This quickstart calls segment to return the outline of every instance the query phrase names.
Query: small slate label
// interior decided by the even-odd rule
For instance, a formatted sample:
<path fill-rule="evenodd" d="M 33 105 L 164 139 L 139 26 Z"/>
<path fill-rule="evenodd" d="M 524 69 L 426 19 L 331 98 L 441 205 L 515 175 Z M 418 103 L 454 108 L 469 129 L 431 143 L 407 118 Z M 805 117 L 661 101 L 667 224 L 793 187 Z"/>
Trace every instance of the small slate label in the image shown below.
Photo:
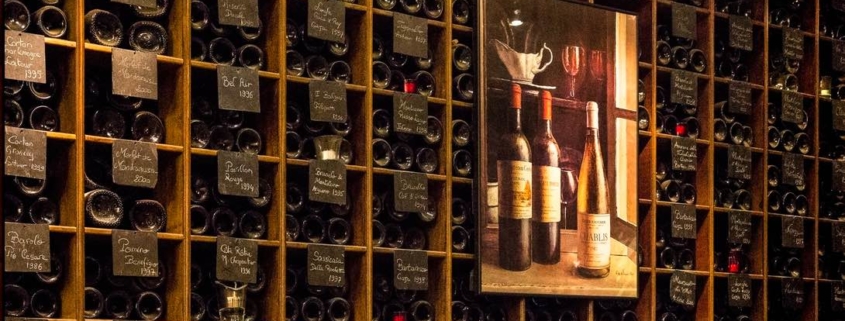
<path fill-rule="evenodd" d="M 5 249 L 4 272 L 51 272 L 51 264 L 50 239 L 49 228 L 47 224 L 27 224 L 6 222 L 4 230 L 5 231 L 4 246 Z"/>
<path fill-rule="evenodd" d="M 728 218 L 728 242 L 736 244 L 751 244 L 751 237 L 752 223 L 751 216 L 748 212 L 730 211 Z"/>
<path fill-rule="evenodd" d="M 795 186 L 801 186 L 805 185 L 804 179 L 805 175 L 804 166 L 804 160 L 802 155 L 793 153 L 784 153 L 782 159 L 782 165 L 781 169 L 782 173 L 782 180 L 784 184 Z"/>
<path fill-rule="evenodd" d="M 112 232 L 112 269 L 114 276 L 153 277 L 159 277 L 159 267 L 158 242 L 156 233 L 152 232 L 145 232 L 114 229 Z"/>
<path fill-rule="evenodd" d="M 748 51 L 753 50 L 753 26 L 751 18 L 745 16 L 735 15 L 731 15 L 729 18 L 730 29 L 729 34 L 729 46 L 733 48 Z"/>
<path fill-rule="evenodd" d="M 833 190 L 840 191 L 845 191 L 845 162 L 841 161 L 833 161 L 833 171 L 832 175 L 833 177 L 832 182 L 832 186 Z"/>
<path fill-rule="evenodd" d="M 782 302 L 786 308 L 793 310 L 800 310 L 804 304 L 804 285 L 802 280 L 798 278 L 789 278 L 781 280 Z"/>
<path fill-rule="evenodd" d="M 732 274 L 728 276 L 728 287 L 729 291 L 728 304 L 731 307 L 751 307 L 752 301 L 752 283 L 750 278 L 746 275 Z"/>
<path fill-rule="evenodd" d="M 695 275 L 686 272 L 678 271 L 674 271 L 670 278 L 670 297 L 673 302 L 690 307 L 695 306 L 696 286 L 696 280 Z"/>
<path fill-rule="evenodd" d="M 220 24 L 224 25 L 241 26 L 254 28 L 258 28 L 260 24 L 258 2 L 258 0 L 218 0 L 218 20 Z"/>
<path fill-rule="evenodd" d="M 47 141 L 46 132 L 5 126 L 5 174 L 9 176 L 16 176 L 40 179 L 46 179 L 46 149 Z"/>
<path fill-rule="evenodd" d="M 399 13 L 394 13 L 393 18 L 393 51 L 399 53 L 415 57 L 424 58 L 428 58 L 428 29 L 426 19 L 416 17 Z"/>
<path fill-rule="evenodd" d="M 308 0 L 308 23 L 307 32 L 309 37 L 340 43 L 344 42 L 345 38 L 345 16 L 346 18 L 344 3 L 340 1 L 326 0 Z"/>
<path fill-rule="evenodd" d="M 696 12 L 694 7 L 676 2 L 672 2 L 672 36 L 688 39 L 696 39 L 697 31 L 697 25 Z"/>
<path fill-rule="evenodd" d="M 414 94 L 394 92 L 393 97 L 393 102 L 394 110 L 393 121 L 396 132 L 409 134 L 426 135 L 428 128 L 427 122 L 428 112 L 428 105 L 426 97 L 418 94 Z"/>
<path fill-rule="evenodd" d="M 112 148 L 112 170 L 113 182 L 120 185 L 153 188 L 156 186 L 158 178 L 158 161 L 156 145 L 152 143 L 124 140 L 119 139 L 114 141 Z"/>
<path fill-rule="evenodd" d="M 399 290 L 408 290 L 427 291 L 429 287 L 429 278 L 428 257 L 426 251 L 412 250 L 406 250 L 398 249 L 394 251 L 394 287 Z"/>
<path fill-rule="evenodd" d="M 257 155 L 245 153 L 225 151 L 218 151 L 217 166 L 218 187 L 221 194 L 228 195 L 251 197 L 259 197 L 258 187 L 259 167 Z"/>
<path fill-rule="evenodd" d="M 348 118 L 347 105 L 347 94 L 345 85 L 343 83 L 334 81 L 312 80 L 309 83 L 310 119 L 314 121 L 332 122 L 339 123 L 346 122 Z M 343 3 L 339 1 L 333 1 L 330 3 Z"/>
<path fill-rule="evenodd" d="M 308 244 L 307 249 L 307 263 L 308 267 L 307 274 L 307 284 L 313 286 L 321 286 L 342 287 L 346 284 L 345 261 L 345 252 L 343 246 L 338 246 L 319 244 Z"/>
<path fill-rule="evenodd" d="M 221 236 L 217 236 L 217 240 L 216 247 L 217 251 L 216 268 L 216 276 L 219 280 L 249 283 L 255 283 L 257 278 L 257 243 L 253 240 Z"/>
<path fill-rule="evenodd" d="M 673 70 L 671 73 L 671 81 L 670 96 L 671 102 L 691 106 L 697 106 L 697 100 L 698 84 L 697 77 L 694 73 L 685 71 Z"/>
<path fill-rule="evenodd" d="M 800 60 L 803 58 L 804 42 L 804 38 L 802 32 L 798 29 L 783 27 L 783 56 L 788 59 L 793 59 Z"/>
<path fill-rule="evenodd" d="M 832 103 L 833 128 L 838 131 L 845 131 L 845 100 L 833 100 Z"/>
<path fill-rule="evenodd" d="M 672 238 L 696 239 L 697 233 L 697 220 L 695 208 L 694 206 L 686 204 L 671 204 L 671 222 L 672 226 L 671 231 Z"/>
<path fill-rule="evenodd" d="M 5 62 L 4 66 L 6 79 L 10 79 L 24 81 L 40 83 L 46 83 L 46 61 L 44 36 L 33 34 L 7 30 L 5 32 Z"/>
<path fill-rule="evenodd" d="M 836 71 L 845 72 L 845 41 L 838 40 L 834 40 L 832 48 L 832 68 Z"/>
<path fill-rule="evenodd" d="M 834 222 L 831 227 L 831 231 L 832 235 L 831 234 L 832 251 L 838 253 L 845 253 L 845 222 Z"/>
<path fill-rule="evenodd" d="M 783 217 L 782 219 L 781 244 L 783 247 L 803 249 L 805 247 L 804 238 L 804 223 L 802 218 L 798 217 Z"/>
<path fill-rule="evenodd" d="M 250 68 L 237 67 L 222 65 L 217 65 L 217 80 L 219 109 L 251 112 L 260 113 L 260 102 L 259 79 L 258 71 Z"/>
<path fill-rule="evenodd" d="M 744 146 L 732 145 L 729 147 L 728 158 L 728 178 L 735 178 L 745 180 L 751 180 L 752 178 L 751 168 L 752 164 L 752 156 L 751 149 Z"/>
<path fill-rule="evenodd" d="M 428 202 L 428 183 L 426 175 L 422 173 L 399 171 L 394 174 L 394 203 L 396 211 L 405 212 L 413 212 L 418 213 L 426 210 Z"/>
<path fill-rule="evenodd" d="M 673 170 L 688 171 L 695 171 L 697 162 L 697 146 L 695 140 L 691 138 L 681 137 L 673 137 L 671 141 L 672 168 Z"/>
<path fill-rule="evenodd" d="M 729 85 L 729 94 L 728 109 L 730 113 L 746 115 L 751 115 L 752 103 L 752 91 L 751 87 L 748 83 L 737 81 L 731 81 Z"/>
<path fill-rule="evenodd" d="M 113 48 L 112 51 L 112 90 L 113 94 L 154 100 L 158 100 L 158 79 L 156 54 L 152 53 Z"/>
<path fill-rule="evenodd" d="M 309 164 L 309 192 L 308 196 L 310 201 L 314 201 L 342 205 L 347 204 L 347 175 L 346 168 L 343 162 L 339 160 L 311 160 Z"/>
<path fill-rule="evenodd" d="M 831 289 L 831 305 L 833 311 L 845 311 L 845 281 L 839 281 L 837 282 L 833 282 Z"/>
<path fill-rule="evenodd" d="M 781 119 L 786 122 L 789 122 L 794 124 L 798 124 L 802 122 L 804 117 L 803 112 L 803 98 L 800 93 L 789 91 L 782 91 L 782 98 Z"/>
<path fill-rule="evenodd" d="M 121 3 L 129 5 L 131 5 L 148 8 L 155 8 L 156 6 L 156 0 L 111 0 L 111 2 Z"/>

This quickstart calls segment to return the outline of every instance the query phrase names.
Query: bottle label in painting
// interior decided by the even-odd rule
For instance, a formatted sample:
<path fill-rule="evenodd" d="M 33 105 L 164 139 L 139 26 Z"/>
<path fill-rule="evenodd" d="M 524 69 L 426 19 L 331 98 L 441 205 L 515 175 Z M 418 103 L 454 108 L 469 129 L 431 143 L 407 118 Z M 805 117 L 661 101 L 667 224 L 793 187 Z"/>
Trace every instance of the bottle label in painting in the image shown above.
<path fill-rule="evenodd" d="M 611 249 L 610 240 L 610 229 L 611 219 L 610 214 L 600 214 L 578 213 L 578 239 L 584 245 L 579 247 L 578 260 L 580 266 L 591 268 L 607 267 L 610 263 L 610 253 Z"/>
<path fill-rule="evenodd" d="M 498 176 L 500 180 L 499 188 L 500 214 L 501 217 L 514 219 L 530 219 L 532 215 L 532 163 L 523 161 L 497 161 Z"/>
<path fill-rule="evenodd" d="M 539 189 L 535 190 L 534 198 L 536 205 L 540 211 L 539 217 L 535 216 L 532 217 L 533 220 L 545 223 L 559 222 L 561 217 L 561 169 L 555 166 L 539 166 L 538 170 L 534 171 L 533 180 L 539 184 Z"/>

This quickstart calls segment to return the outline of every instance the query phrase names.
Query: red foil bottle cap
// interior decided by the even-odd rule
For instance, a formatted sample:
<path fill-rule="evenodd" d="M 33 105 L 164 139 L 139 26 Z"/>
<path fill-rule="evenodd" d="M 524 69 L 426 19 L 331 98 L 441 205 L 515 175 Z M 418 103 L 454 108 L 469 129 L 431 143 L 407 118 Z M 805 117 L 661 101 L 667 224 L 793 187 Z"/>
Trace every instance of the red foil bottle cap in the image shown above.
<path fill-rule="evenodd" d="M 686 124 L 684 124 L 680 123 L 676 125 L 676 135 L 681 136 L 686 136 L 687 134 L 687 128 Z"/>
<path fill-rule="evenodd" d="M 393 313 L 393 317 L 392 321 L 406 321 L 406 316 L 405 312 L 400 311 Z"/>
<path fill-rule="evenodd" d="M 542 114 L 541 116 L 543 120 L 551 120 L 552 118 L 552 96 L 550 92 L 548 91 L 543 91 L 542 93 L 541 102 Z"/>
<path fill-rule="evenodd" d="M 404 84 L 404 92 L 407 93 L 415 93 L 416 91 L 416 85 L 413 79 L 405 79 Z"/>
<path fill-rule="evenodd" d="M 512 102 L 511 107 L 517 109 L 521 109 L 521 86 L 518 84 L 514 83 L 512 86 Z"/>

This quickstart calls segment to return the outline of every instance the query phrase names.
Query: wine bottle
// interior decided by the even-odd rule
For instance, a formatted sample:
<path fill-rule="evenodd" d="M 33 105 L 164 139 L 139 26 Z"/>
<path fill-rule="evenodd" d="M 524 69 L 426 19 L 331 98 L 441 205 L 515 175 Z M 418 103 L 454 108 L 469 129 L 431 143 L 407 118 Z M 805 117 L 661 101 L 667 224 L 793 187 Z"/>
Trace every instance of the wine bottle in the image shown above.
<path fill-rule="evenodd" d="M 500 138 L 501 146 L 497 163 L 497 175 L 499 182 L 498 198 L 500 202 L 499 220 L 500 224 L 498 237 L 499 247 L 499 265 L 505 269 L 515 271 L 523 271 L 528 269 L 531 264 L 530 220 L 532 215 L 532 170 L 530 144 L 521 129 L 521 87 L 515 83 L 512 88 L 512 105 L 508 114 L 508 128 Z"/>
<path fill-rule="evenodd" d="M 424 173 L 434 173 L 438 168 L 438 164 L 437 153 L 432 148 L 424 147 L 416 150 L 415 162 L 419 170 Z"/>
<path fill-rule="evenodd" d="M 237 59 L 236 52 L 237 50 L 234 44 L 227 38 L 222 37 L 218 37 L 211 40 L 208 45 L 209 57 L 215 64 L 233 65 Z"/>
<path fill-rule="evenodd" d="M 301 226 L 301 233 L 304 237 L 306 241 L 313 243 L 321 243 L 326 238 L 327 230 L 327 226 L 325 221 L 320 216 L 311 214 L 303 218 L 300 224 Z"/>
<path fill-rule="evenodd" d="M 452 247 L 453 251 L 458 252 L 464 252 L 468 250 L 470 240 L 471 236 L 468 230 L 461 226 L 457 225 L 452 227 Z"/>
<path fill-rule="evenodd" d="M 225 236 L 233 236 L 237 232 L 238 224 L 238 218 L 233 210 L 222 206 L 215 209 L 212 213 L 212 228 L 216 235 Z"/>
<path fill-rule="evenodd" d="M 348 220 L 341 218 L 337 217 L 329 218 L 327 230 L 328 236 L 329 241 L 333 244 L 342 245 L 346 245 L 351 241 L 352 235 L 352 229 L 351 225 Z"/>
<path fill-rule="evenodd" d="M 415 250 L 421 250 L 425 249 L 427 243 L 427 239 L 425 234 L 420 228 L 414 227 L 410 227 L 405 231 L 403 240 L 402 248 L 410 249 Z"/>
<path fill-rule="evenodd" d="M 42 196 L 34 200 L 29 206 L 28 215 L 32 223 L 39 224 L 46 224 L 51 225 L 56 223 L 59 218 L 59 210 L 58 206 L 54 201 L 47 197 Z M 14 212 L 19 213 L 16 208 Z"/>
<path fill-rule="evenodd" d="M 122 290 L 118 290 L 110 293 L 105 297 L 104 312 L 106 317 L 114 319 L 126 319 L 131 313 L 133 309 L 132 305 L 132 300 L 128 293 Z"/>
<path fill-rule="evenodd" d="M 265 56 L 264 52 L 261 48 L 256 45 L 252 44 L 245 44 L 236 50 L 237 61 L 240 66 L 245 67 L 250 69 L 259 70 L 263 68 L 265 64 Z"/>
<path fill-rule="evenodd" d="M 561 213 L 561 171 L 559 167 L 560 148 L 552 133 L 552 97 L 550 91 L 542 91 L 541 114 L 537 132 L 532 142 L 532 191 L 533 209 L 531 225 L 532 261 L 542 264 L 557 264 L 560 260 L 560 234 L 559 225 Z"/>
<path fill-rule="evenodd" d="M 316 297 L 311 296 L 302 301 L 301 306 L 301 310 L 300 314 L 302 318 L 306 321 L 320 321 L 323 319 L 325 311 L 325 307 L 322 300 Z"/>
<path fill-rule="evenodd" d="M 88 11 L 85 15 L 85 21 L 88 41 L 96 44 L 113 47 L 118 46 L 122 42 L 124 33 L 122 24 L 118 16 L 108 11 L 97 9 Z"/>
<path fill-rule="evenodd" d="M 136 200 L 129 212 L 129 217 L 132 228 L 139 231 L 148 232 L 160 232 L 166 230 L 167 214 L 166 210 L 160 202 L 150 199 L 143 199 L 141 200 Z"/>
<path fill-rule="evenodd" d="M 351 317 L 351 304 L 345 299 L 341 297 L 335 297 L 330 299 L 325 302 L 327 316 L 330 321 L 348 321 Z"/>
<path fill-rule="evenodd" d="M 384 244 L 386 237 L 386 229 L 384 225 L 378 220 L 373 219 L 372 222 L 372 242 L 374 247 L 380 247 Z"/>
<path fill-rule="evenodd" d="M 84 318 L 89 319 L 98 318 L 102 314 L 104 307 L 104 298 L 102 293 L 98 289 L 91 287 L 86 286 L 84 290 Z M 7 296 L 4 300 L 9 300 Z"/>
<path fill-rule="evenodd" d="M 166 50 L 168 37 L 166 29 L 161 24 L 151 21 L 144 20 L 136 22 L 130 26 L 127 32 L 129 45 L 133 50 L 158 54 L 162 54 Z"/>
<path fill-rule="evenodd" d="M 390 68 L 386 63 L 379 61 L 374 61 L 372 66 L 373 70 L 373 87 L 381 89 L 387 88 L 390 86 L 392 78 L 392 72 Z"/>
<path fill-rule="evenodd" d="M 164 315 L 164 305 L 163 298 L 157 293 L 150 291 L 139 293 L 135 300 L 135 312 L 143 320 L 158 320 Z"/>
<path fill-rule="evenodd" d="M 55 38 L 62 38 L 67 33 L 68 25 L 66 14 L 62 9 L 52 5 L 47 5 L 37 10 L 33 15 L 36 25 L 41 33 L 48 37 Z"/>
<path fill-rule="evenodd" d="M 384 230 L 384 245 L 388 247 L 395 248 L 401 248 L 404 243 L 404 232 L 400 225 L 394 223 L 390 223 L 385 225 Z"/>
<path fill-rule="evenodd" d="M 393 166 L 400 170 L 409 170 L 414 164 L 414 151 L 412 147 L 408 144 L 403 142 L 398 142 L 393 145 L 392 154 Z"/>
<path fill-rule="evenodd" d="M 583 159 L 579 177 L 577 204 L 578 228 L 577 271 L 582 277 L 601 278 L 608 276 L 610 269 L 610 237 L 611 219 L 608 204 L 608 189 L 604 169 L 604 161 L 602 156 L 598 134 L 599 125 L 598 106 L 595 102 L 587 102 L 587 133 Z"/>
<path fill-rule="evenodd" d="M 189 306 L 190 306 L 190 321 L 200 321 L 206 316 L 207 308 L 205 304 L 204 300 L 201 295 L 193 291 L 191 294 Z"/>
<path fill-rule="evenodd" d="M 22 220 L 25 206 L 22 200 L 18 196 L 11 194 L 7 193 L 3 195 L 3 213 L 5 222 L 19 222 Z"/>
<path fill-rule="evenodd" d="M 236 29 L 238 35 L 244 40 L 248 42 L 254 41 L 261 37 L 264 30 L 263 24 L 261 20 L 258 20 L 258 26 L 256 27 L 238 26 Z"/>
<path fill-rule="evenodd" d="M 238 229 L 241 236 L 250 239 L 258 239 L 265 236 L 267 229 L 267 223 L 264 214 L 251 210 L 240 213 L 238 221 L 239 222 Z"/>
<path fill-rule="evenodd" d="M 120 224 L 124 216 L 122 199 L 112 191 L 102 189 L 90 191 L 85 193 L 85 210 L 89 223 L 95 227 L 114 228 Z"/>

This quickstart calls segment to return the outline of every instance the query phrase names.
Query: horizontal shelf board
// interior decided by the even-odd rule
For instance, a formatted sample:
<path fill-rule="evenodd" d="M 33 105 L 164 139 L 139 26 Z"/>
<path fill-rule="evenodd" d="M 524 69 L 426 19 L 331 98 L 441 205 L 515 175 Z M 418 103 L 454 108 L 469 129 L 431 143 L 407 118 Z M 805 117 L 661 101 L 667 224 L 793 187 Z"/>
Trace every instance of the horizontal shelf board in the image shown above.
<path fill-rule="evenodd" d="M 99 52 L 104 53 L 111 54 L 113 47 L 105 46 L 86 42 L 84 46 L 86 51 Z M 157 55 L 157 61 L 160 63 L 175 65 L 183 65 L 184 61 L 183 59 L 170 56 L 162 55 Z"/>
<path fill-rule="evenodd" d="M 731 15 L 730 14 L 717 11 L 715 11 L 713 15 L 717 18 L 724 19 L 729 19 Z M 752 24 L 755 26 L 760 27 L 764 27 L 765 23 L 764 22 L 752 19 Z"/>
<path fill-rule="evenodd" d="M 453 106 L 463 108 L 472 108 L 474 107 L 474 103 L 466 102 L 465 101 L 453 100 L 452 103 Z"/>
<path fill-rule="evenodd" d="M 738 209 L 731 209 L 723 207 L 714 207 L 714 212 L 719 213 L 728 213 L 733 211 L 749 213 L 754 216 L 764 216 L 764 213 L 761 211 L 750 211 Z"/>
<path fill-rule="evenodd" d="M 639 204 L 644 205 L 650 205 L 652 203 L 650 199 L 644 198 L 639 198 L 638 201 Z"/>
<path fill-rule="evenodd" d="M 660 274 L 670 275 L 675 272 L 683 272 L 692 274 L 698 276 L 702 276 L 706 277 L 710 275 L 709 272 L 710 271 L 691 270 L 672 269 L 664 268 L 655 268 L 655 273 Z"/>
<path fill-rule="evenodd" d="M 205 156 L 212 157 L 216 157 L 218 153 L 218 150 L 205 149 L 199 148 L 191 148 L 190 151 L 192 155 Z M 258 155 L 259 162 L 269 163 L 273 163 L 277 164 L 280 163 L 280 158 L 275 156 L 262 155 Z"/>
<path fill-rule="evenodd" d="M 339 246 L 343 247 L 346 252 L 366 253 L 367 249 L 365 246 L 347 245 L 338 245 L 322 243 L 295 242 L 285 242 L 285 247 L 289 249 L 307 249 L 309 244 L 315 244 L 335 246 Z"/>
<path fill-rule="evenodd" d="M 112 145 L 117 139 L 112 138 L 93 135 L 85 135 L 85 141 L 88 142 L 100 144 L 107 144 Z M 180 146 L 164 144 L 155 144 L 157 150 L 165 152 L 172 152 L 181 153 L 184 149 Z"/>
<path fill-rule="evenodd" d="M 373 88 L 373 94 L 383 96 L 392 96 L 394 92 L 395 91 L 384 89 Z M 445 105 L 447 102 L 447 100 L 442 98 L 434 97 L 429 96 L 428 98 L 427 96 L 427 101 L 434 104 Z"/>
<path fill-rule="evenodd" d="M 75 141 L 76 140 L 76 136 L 75 134 L 59 132 L 46 132 L 46 137 L 51 140 L 71 141 Z"/>
<path fill-rule="evenodd" d="M 670 67 L 662 66 L 658 66 L 657 68 L 658 72 L 666 73 L 670 73 L 674 71 L 684 71 L 689 72 L 696 75 L 699 80 L 700 81 L 709 80 L 710 78 L 709 74 L 700 73 L 683 69 L 679 69 Z"/>
<path fill-rule="evenodd" d="M 310 160 L 300 159 L 286 159 L 286 163 L 287 165 L 296 166 L 300 166 L 305 167 L 309 166 L 310 162 Z M 366 172 L 366 168 L 365 166 L 355 165 L 345 165 L 347 171 L 360 172 Z"/>
<path fill-rule="evenodd" d="M 780 150 L 768 150 L 768 154 L 771 155 L 775 155 L 780 156 L 784 155 L 785 152 Z M 808 154 L 802 154 L 803 158 L 806 160 L 813 160 L 816 158 L 812 155 Z M 793 153 L 796 154 L 800 154 L 798 153 Z"/>
<path fill-rule="evenodd" d="M 696 9 L 695 10 L 697 14 L 702 15 L 708 15 L 709 13 L 708 9 L 703 8 L 694 6 L 691 6 Z M 673 2 L 674 1 L 666 0 L 657 0 L 658 5 L 663 6 L 671 6 Z"/>
<path fill-rule="evenodd" d="M 77 228 L 73 226 L 51 225 L 48 226 L 50 232 L 62 234 L 74 234 L 77 232 Z"/>
<path fill-rule="evenodd" d="M 377 174 L 388 175 L 394 175 L 392 174 L 403 171 L 391 169 L 385 168 L 373 168 L 373 173 Z M 446 181 L 446 177 L 445 175 L 435 174 L 425 174 L 429 180 L 440 181 Z"/>
<path fill-rule="evenodd" d="M 341 2 L 344 4 L 345 9 L 356 11 L 364 12 L 368 11 L 366 6 L 348 2 L 344 1 Z M 307 2 L 306 0 L 296 0 L 300 2 L 300 5 L 305 5 L 303 4 Z"/>
<path fill-rule="evenodd" d="M 393 254 L 397 249 L 393 248 L 383 247 L 373 247 L 373 252 L 379 254 Z M 441 251 L 425 250 L 425 251 L 429 257 L 441 258 L 445 258 L 446 257 L 446 253 L 445 251 Z"/>
<path fill-rule="evenodd" d="M 840 220 L 836 219 L 825 218 L 823 217 L 819 217 L 818 220 L 822 223 L 845 223 L 845 219 Z"/>
<path fill-rule="evenodd" d="M 768 212 L 768 213 L 769 216 L 775 218 L 786 218 L 790 217 L 801 218 L 805 220 L 815 220 L 815 218 L 811 216 L 800 216 L 796 214 L 787 214 Z"/>
<path fill-rule="evenodd" d="M 713 275 L 718 278 L 727 278 L 732 275 L 745 275 L 752 279 L 753 280 L 761 280 L 765 277 L 761 274 L 740 274 L 736 273 L 718 272 L 714 272 Z"/>
<path fill-rule="evenodd" d="M 771 274 L 767 276 L 767 279 L 771 281 L 774 280 L 778 280 L 792 279 L 796 279 L 790 276 L 772 275 Z M 800 279 L 804 282 L 808 283 L 816 281 L 815 280 L 815 279 L 811 277 L 802 277 L 798 278 Z"/>
<path fill-rule="evenodd" d="M 287 75 L 286 80 L 293 83 L 308 84 L 312 79 L 312 78 Z M 347 91 L 360 92 L 366 92 L 366 86 L 355 84 L 351 84 L 347 83 L 345 86 Z"/>
<path fill-rule="evenodd" d="M 638 135 L 643 137 L 647 137 L 650 138 L 652 136 L 650 131 L 638 130 Z"/>
<path fill-rule="evenodd" d="M 663 133 L 659 133 L 655 135 L 658 137 L 656 138 L 670 140 L 673 138 L 678 137 L 682 137 Z M 710 141 L 699 138 L 694 139 L 698 145 L 710 145 Z"/>
<path fill-rule="evenodd" d="M 802 29 L 801 32 L 806 38 L 813 38 L 815 37 L 814 33 L 806 31 Z M 769 24 L 770 29 L 781 30 L 784 28 L 780 25 L 774 24 Z"/>
<path fill-rule="evenodd" d="M 753 89 L 760 91 L 764 90 L 765 88 L 763 85 L 750 82 L 740 82 L 747 84 Z M 725 84 L 729 84 L 734 81 L 728 78 L 720 77 L 715 77 L 714 80 L 717 83 Z"/>
<path fill-rule="evenodd" d="M 647 62 L 639 61 L 638 63 L 638 67 L 644 69 L 651 69 L 652 65 L 652 64 Z"/>
<path fill-rule="evenodd" d="M 452 27 L 453 32 L 456 31 L 466 33 L 473 33 L 474 31 L 475 30 L 471 27 L 454 23 L 453 22 Z"/>
<path fill-rule="evenodd" d="M 191 60 L 191 66 L 195 68 L 209 70 L 215 70 L 219 64 L 201 61 Z M 260 70 L 258 72 L 260 78 L 275 79 L 280 79 L 280 74 L 276 72 L 272 72 Z"/>
<path fill-rule="evenodd" d="M 638 269 L 640 273 L 651 273 L 653 269 L 651 267 L 641 266 Z"/>
<path fill-rule="evenodd" d="M 453 252 L 452 254 L 452 258 L 456 260 L 475 260 L 475 255 L 471 253 L 457 253 Z"/>
<path fill-rule="evenodd" d="M 820 283 L 830 283 L 841 282 L 844 280 L 840 279 L 825 279 L 819 278 L 818 281 Z"/>
<path fill-rule="evenodd" d="M 391 17 L 392 18 L 395 12 L 377 8 L 373 8 L 373 14 L 377 16 Z M 445 29 L 447 25 L 445 22 L 436 20 L 428 19 L 424 19 L 426 20 L 428 25 L 431 26 Z"/>
<path fill-rule="evenodd" d="M 815 95 L 798 91 L 800 92 L 795 92 L 801 95 L 805 99 L 814 99 L 815 97 Z M 784 92 L 784 90 L 775 88 L 773 87 L 769 87 L 769 91 L 772 92 L 780 93 Z"/>
<path fill-rule="evenodd" d="M 689 205 L 685 203 L 676 203 L 665 201 L 657 201 L 658 208 L 659 207 L 670 207 L 677 204 L 682 205 Z M 710 209 L 710 205 L 704 205 L 696 204 L 694 205 L 697 211 L 706 211 Z"/>
<path fill-rule="evenodd" d="M 836 160 L 830 158 L 824 157 L 818 157 L 818 160 L 823 163 L 832 163 Z"/>
<path fill-rule="evenodd" d="M 77 42 L 64 39 L 62 39 L 45 37 L 44 40 L 45 40 L 45 44 L 49 46 L 59 47 L 70 48 L 76 48 L 77 46 Z"/>
<path fill-rule="evenodd" d="M 194 235 L 190 235 L 190 242 L 207 243 L 217 243 L 217 236 Z M 279 247 L 281 243 L 279 241 L 262 239 L 248 239 L 256 242 L 258 246 L 267 247 Z"/>
<path fill-rule="evenodd" d="M 464 177 L 452 177 L 453 184 L 454 183 L 465 184 L 469 184 L 470 186 L 473 182 L 473 179 Z"/>
<path fill-rule="evenodd" d="M 819 101 L 828 103 L 832 103 L 833 100 L 831 96 L 820 96 L 822 95 L 818 96 Z"/>
<path fill-rule="evenodd" d="M 97 235 L 110 236 L 112 233 L 112 229 L 105 228 L 85 227 L 83 232 L 87 235 Z M 175 233 L 168 233 L 160 232 L 155 234 L 157 234 L 157 238 L 161 240 L 174 240 L 179 241 L 184 239 L 183 235 Z"/>
<path fill-rule="evenodd" d="M 714 147 L 722 149 L 728 149 L 732 146 L 745 146 L 743 145 L 737 145 L 729 143 L 721 142 L 715 142 L 713 143 Z M 763 148 L 755 147 L 749 147 L 750 150 L 754 153 L 763 153 L 764 149 Z"/>

